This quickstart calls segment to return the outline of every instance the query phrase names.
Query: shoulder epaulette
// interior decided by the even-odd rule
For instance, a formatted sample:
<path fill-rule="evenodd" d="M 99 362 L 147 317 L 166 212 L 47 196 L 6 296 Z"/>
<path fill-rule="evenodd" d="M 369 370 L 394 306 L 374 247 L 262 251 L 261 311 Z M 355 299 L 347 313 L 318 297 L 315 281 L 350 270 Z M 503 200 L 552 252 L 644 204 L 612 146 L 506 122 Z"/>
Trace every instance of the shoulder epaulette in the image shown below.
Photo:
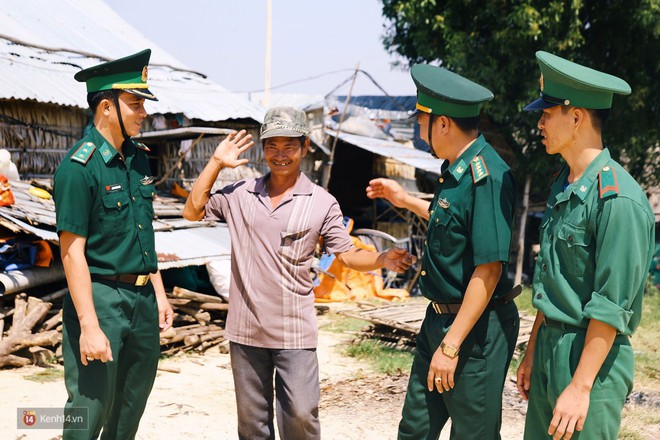
<path fill-rule="evenodd" d="M 482 156 L 475 156 L 472 160 L 470 164 L 472 173 L 473 183 L 476 183 L 487 177 L 489 174 L 489 172 L 485 162 Z"/>
<path fill-rule="evenodd" d="M 599 195 L 600 199 L 603 199 L 615 196 L 619 193 L 619 189 L 617 177 L 614 169 L 610 166 L 605 166 L 600 170 L 598 175 L 599 181 Z"/>
<path fill-rule="evenodd" d="M 97 147 L 93 143 L 88 141 L 81 144 L 79 148 L 76 151 L 71 157 L 71 161 L 76 161 L 85 165 L 89 160 L 93 154 Z"/>
<path fill-rule="evenodd" d="M 144 151 L 148 152 L 152 151 L 144 144 L 139 142 L 136 142 L 134 141 L 135 146 L 140 149 L 144 150 Z"/>

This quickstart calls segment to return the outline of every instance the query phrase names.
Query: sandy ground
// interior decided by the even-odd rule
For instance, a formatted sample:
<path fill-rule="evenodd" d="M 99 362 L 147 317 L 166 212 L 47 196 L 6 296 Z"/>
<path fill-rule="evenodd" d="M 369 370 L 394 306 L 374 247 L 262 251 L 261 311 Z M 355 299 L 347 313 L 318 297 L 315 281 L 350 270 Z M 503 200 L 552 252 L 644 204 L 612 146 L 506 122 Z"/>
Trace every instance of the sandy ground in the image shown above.
<path fill-rule="evenodd" d="M 236 439 L 236 410 L 229 356 L 214 348 L 201 355 L 183 355 L 161 361 L 161 368 L 179 368 L 180 373 L 159 371 L 137 438 L 142 439 Z M 359 361 L 341 355 L 341 345 L 349 343 L 351 336 L 321 331 L 318 351 L 322 392 L 320 412 L 323 438 L 331 440 L 377 440 L 395 438 L 407 381 L 407 376 L 391 377 L 376 374 Z M 41 383 L 25 378 L 43 371 L 41 367 L 25 367 L 20 369 L 0 370 L 0 438 L 5 439 L 51 440 L 61 433 L 55 430 L 33 430 L 17 429 L 17 408 L 61 407 L 67 398 L 62 379 Z M 522 438 L 523 417 L 518 407 L 504 410 L 503 438 L 511 440 Z M 441 439 L 449 439 L 449 430 L 446 426 Z"/>
<path fill-rule="evenodd" d="M 212 440 L 236 439 L 236 409 L 229 355 L 215 347 L 202 354 L 185 354 L 162 360 L 152 393 L 137 436 L 141 440 L 172 439 L 186 439 Z M 323 440 L 370 440 L 395 439 L 407 382 L 407 374 L 388 376 L 375 373 L 366 364 L 342 354 L 343 346 L 351 342 L 352 335 L 323 331 L 323 324 L 328 320 L 327 316 L 319 317 L 321 326 L 318 351 L 320 366 L 321 396 L 320 414 Z M 35 366 L 0 370 L 0 440 L 49 440 L 58 438 L 60 431 L 17 429 L 17 408 L 61 408 L 67 399 L 60 366 L 56 367 L 55 380 L 38 382 L 27 377 L 45 373 L 47 369 Z M 644 412 L 639 412 L 633 404 L 624 410 L 624 424 L 640 435 L 634 438 L 660 439 L 660 393 L 641 393 L 638 398 L 655 401 L 651 407 L 647 401 Z M 501 432 L 503 440 L 522 440 L 526 404 L 519 397 L 512 381 L 508 379 L 503 398 L 503 424 Z M 442 431 L 441 440 L 449 439 L 449 425 Z M 180 373 L 165 371 L 175 369 Z"/>

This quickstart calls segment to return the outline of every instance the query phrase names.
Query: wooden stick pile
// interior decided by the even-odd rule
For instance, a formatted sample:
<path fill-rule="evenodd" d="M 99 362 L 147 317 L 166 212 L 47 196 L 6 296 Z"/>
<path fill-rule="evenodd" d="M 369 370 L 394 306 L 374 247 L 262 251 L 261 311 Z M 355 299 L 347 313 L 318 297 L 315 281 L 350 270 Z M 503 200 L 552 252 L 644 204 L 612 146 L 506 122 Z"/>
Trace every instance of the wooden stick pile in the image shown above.
<path fill-rule="evenodd" d="M 62 361 L 61 347 L 62 339 L 62 310 L 53 308 L 54 300 L 62 297 L 67 293 L 67 289 L 63 289 L 40 298 L 29 296 L 24 293 L 15 295 L 13 308 L 8 307 L 0 308 L 0 368 L 34 365 L 48 366 Z M 174 326 L 160 335 L 161 354 L 169 356 L 187 351 L 203 352 L 212 347 L 221 345 L 221 350 L 226 351 L 224 336 L 224 324 L 228 306 L 221 298 L 175 287 L 172 293 L 168 293 L 168 298 L 175 312 Z"/>
<path fill-rule="evenodd" d="M 172 355 L 179 352 L 186 352 L 192 350 L 199 352 L 203 352 L 212 347 L 221 344 L 224 340 L 224 321 L 228 307 L 228 303 L 224 303 L 220 297 L 198 293 L 174 286 L 173 292 L 167 297 L 175 312 L 174 326 L 168 331 L 161 333 L 161 354 L 166 355 Z"/>

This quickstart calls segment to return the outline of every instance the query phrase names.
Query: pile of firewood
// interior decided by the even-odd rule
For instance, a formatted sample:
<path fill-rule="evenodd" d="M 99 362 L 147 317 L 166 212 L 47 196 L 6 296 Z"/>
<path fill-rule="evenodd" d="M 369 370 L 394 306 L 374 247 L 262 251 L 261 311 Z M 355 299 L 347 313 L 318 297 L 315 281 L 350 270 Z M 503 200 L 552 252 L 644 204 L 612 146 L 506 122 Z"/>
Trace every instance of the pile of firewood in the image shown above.
<path fill-rule="evenodd" d="M 175 312 L 174 326 L 161 334 L 161 354 L 168 355 L 192 350 L 202 352 L 214 346 L 221 344 L 224 340 L 224 321 L 228 307 L 228 303 L 224 303 L 220 297 L 198 293 L 174 286 L 173 292 L 167 296 Z"/>
<path fill-rule="evenodd" d="M 62 338 L 62 309 L 53 310 L 53 303 L 67 293 L 67 288 L 39 298 L 20 293 L 15 296 L 13 309 L 6 306 L 0 310 L 0 367 L 19 367 L 29 365 L 48 365 L 62 362 L 61 346 Z M 228 307 L 218 296 L 207 295 L 176 287 L 167 297 L 175 312 L 173 327 L 160 335 L 161 354 L 168 355 L 190 351 L 202 352 L 224 342 L 224 324 Z"/>

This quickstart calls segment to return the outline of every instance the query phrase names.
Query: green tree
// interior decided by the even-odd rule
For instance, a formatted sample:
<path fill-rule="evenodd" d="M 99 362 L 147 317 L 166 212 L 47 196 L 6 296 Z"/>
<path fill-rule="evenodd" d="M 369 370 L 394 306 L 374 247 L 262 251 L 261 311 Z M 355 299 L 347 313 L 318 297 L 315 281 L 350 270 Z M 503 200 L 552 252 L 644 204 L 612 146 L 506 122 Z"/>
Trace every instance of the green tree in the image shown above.
<path fill-rule="evenodd" d="M 634 90 L 630 96 L 615 96 L 612 110 L 603 134 L 605 142 L 614 157 L 621 160 L 636 179 L 646 185 L 660 184 L 658 125 L 657 117 L 659 106 L 660 0 L 446 0 L 383 0 L 383 15 L 387 19 L 383 41 L 387 50 L 402 57 L 404 68 L 421 61 L 439 64 L 486 86 L 494 92 L 495 98 L 485 108 L 482 129 L 498 150 L 509 150 L 508 158 L 522 183 L 524 176 L 532 175 L 534 186 L 539 188 L 539 195 L 546 196 L 552 167 L 549 159 L 540 143 L 536 126 L 539 114 L 523 112 L 521 108 L 539 95 L 539 74 L 534 52 L 544 50 L 585 65 L 624 78 Z"/>

